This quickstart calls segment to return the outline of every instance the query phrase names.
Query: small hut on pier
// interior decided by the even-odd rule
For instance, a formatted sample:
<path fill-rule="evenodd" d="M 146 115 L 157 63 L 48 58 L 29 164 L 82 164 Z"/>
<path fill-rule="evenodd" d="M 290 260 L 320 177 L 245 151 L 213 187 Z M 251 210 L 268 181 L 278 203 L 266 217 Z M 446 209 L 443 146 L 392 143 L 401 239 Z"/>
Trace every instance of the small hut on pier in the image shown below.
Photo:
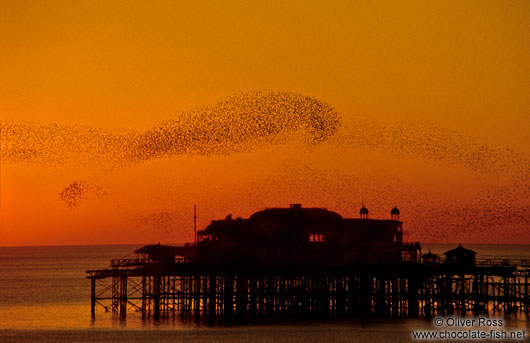
<path fill-rule="evenodd" d="M 430 249 L 429 248 L 429 252 L 425 254 L 422 255 L 422 260 L 424 265 L 433 266 L 439 263 L 440 261 L 440 257 L 436 254 L 432 253 Z"/>
<path fill-rule="evenodd" d="M 476 252 L 472 250 L 464 248 L 460 243 L 457 248 L 450 250 L 444 253 L 446 256 L 446 264 L 454 264 L 464 266 L 475 266 L 475 258 Z"/>

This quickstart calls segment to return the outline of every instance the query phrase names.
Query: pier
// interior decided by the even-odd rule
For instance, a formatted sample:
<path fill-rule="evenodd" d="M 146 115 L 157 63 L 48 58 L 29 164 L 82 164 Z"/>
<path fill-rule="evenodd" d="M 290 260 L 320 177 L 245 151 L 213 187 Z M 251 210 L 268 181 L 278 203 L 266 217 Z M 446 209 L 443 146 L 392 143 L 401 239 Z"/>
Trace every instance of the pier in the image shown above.
<path fill-rule="evenodd" d="M 326 209 L 302 209 L 299 204 L 289 208 L 265 210 L 245 219 L 227 217 L 224 221 L 214 221 L 205 229 L 197 233 L 197 243 L 175 246 L 152 245 L 136 250 L 136 258 L 111 260 L 110 268 L 86 271 L 91 283 L 91 312 L 94 317 L 99 310 L 116 312 L 125 317 L 130 310 L 156 318 L 176 315 L 206 319 L 213 323 L 220 321 L 228 322 L 262 318 L 423 317 L 454 314 L 493 314 L 507 317 L 523 315 L 530 319 L 530 260 L 494 260 L 476 259 L 474 252 L 461 246 L 447 252 L 444 260 L 431 252 L 421 255 L 421 245 L 416 242 L 403 242 L 403 231 L 398 209 L 392 209 L 392 220 L 372 220 L 361 210 L 361 219 L 345 219 Z M 306 237 L 300 241 L 295 237 Z"/>

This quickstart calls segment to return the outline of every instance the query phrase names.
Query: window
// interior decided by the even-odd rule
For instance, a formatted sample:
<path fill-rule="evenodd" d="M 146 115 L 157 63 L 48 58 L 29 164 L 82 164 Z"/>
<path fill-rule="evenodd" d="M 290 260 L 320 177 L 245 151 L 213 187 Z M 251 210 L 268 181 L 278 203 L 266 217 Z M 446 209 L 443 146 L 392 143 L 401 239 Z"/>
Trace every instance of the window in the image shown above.
<path fill-rule="evenodd" d="M 415 251 L 402 251 L 402 261 L 405 262 L 414 262 L 417 260 L 417 256 Z"/>
<path fill-rule="evenodd" d="M 202 235 L 200 236 L 199 237 L 199 242 L 210 241 L 217 240 L 217 236 L 209 235 Z"/>
<path fill-rule="evenodd" d="M 309 242 L 324 242 L 324 234 L 310 234 L 309 237 Z"/>

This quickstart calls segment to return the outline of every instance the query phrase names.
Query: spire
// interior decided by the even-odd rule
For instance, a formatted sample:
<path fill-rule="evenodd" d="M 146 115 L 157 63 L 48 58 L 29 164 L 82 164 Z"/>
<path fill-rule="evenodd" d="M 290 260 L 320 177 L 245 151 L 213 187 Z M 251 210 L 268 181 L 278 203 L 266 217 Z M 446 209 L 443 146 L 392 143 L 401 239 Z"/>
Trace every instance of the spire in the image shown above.
<path fill-rule="evenodd" d="M 394 220 L 399 220 L 400 211 L 399 210 L 396 205 L 395 207 L 394 205 L 394 208 L 392 208 L 391 213 L 391 219 Z"/>
<path fill-rule="evenodd" d="M 362 202 L 362 206 L 360 210 L 360 218 L 363 219 L 367 219 L 368 217 L 368 213 L 369 213 L 368 209 L 364 206 L 364 202 Z"/>

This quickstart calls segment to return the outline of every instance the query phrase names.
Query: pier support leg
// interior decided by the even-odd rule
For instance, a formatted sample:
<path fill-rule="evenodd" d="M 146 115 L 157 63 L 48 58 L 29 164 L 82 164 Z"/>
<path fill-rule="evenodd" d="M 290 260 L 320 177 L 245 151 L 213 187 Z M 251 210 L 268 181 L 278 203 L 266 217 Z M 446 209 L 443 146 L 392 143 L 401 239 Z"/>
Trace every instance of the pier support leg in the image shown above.
<path fill-rule="evenodd" d="M 126 316 L 128 298 L 127 289 L 127 276 L 126 275 L 120 277 L 120 307 L 119 309 L 121 318 Z"/>
<path fill-rule="evenodd" d="M 358 302 L 357 301 L 356 283 L 356 279 L 354 275 L 349 275 L 348 278 L 348 293 L 347 306 L 348 316 L 351 317 L 355 316 L 356 314 Z"/>
<path fill-rule="evenodd" d="M 96 297 L 96 280 L 97 279 L 93 278 L 91 280 L 91 316 L 94 317 L 95 317 L 95 313 Z"/>
<path fill-rule="evenodd" d="M 338 317 L 344 317 L 346 312 L 346 304 L 345 287 L 344 282 L 345 284 L 345 278 L 341 276 L 336 279 L 336 310 L 335 315 Z"/>
<path fill-rule="evenodd" d="M 210 322 L 214 322 L 216 317 L 216 310 L 217 308 L 216 303 L 217 299 L 216 297 L 217 293 L 216 288 L 216 275 L 214 274 L 210 274 L 208 278 L 209 283 L 208 284 L 208 314 L 209 320 Z"/>
<path fill-rule="evenodd" d="M 234 310 L 233 301 L 233 275 L 229 273 L 226 273 L 224 279 L 224 316 L 225 324 L 230 324 L 233 320 L 233 308 Z"/>
<path fill-rule="evenodd" d="M 154 307 L 154 319 L 157 320 L 160 318 L 160 275 L 159 277 L 158 275 L 153 277 L 153 287 L 154 295 L 153 293 Z"/>
<path fill-rule="evenodd" d="M 392 309 L 392 316 L 394 317 L 398 317 L 399 315 L 399 300 L 400 302 L 399 293 L 399 283 L 398 278 L 394 278 L 392 281 Z"/>
<path fill-rule="evenodd" d="M 376 316 L 380 317 L 384 317 L 385 316 L 386 296 L 387 296 L 385 286 L 385 282 L 384 277 L 380 276 L 377 281 L 377 290 L 376 311 Z"/>
<path fill-rule="evenodd" d="M 239 321 L 247 317 L 248 296 L 248 292 L 247 277 L 243 275 L 238 275 L 236 282 L 236 288 L 237 292 L 236 297 L 236 315 Z"/>
<path fill-rule="evenodd" d="M 418 300 L 418 280 L 414 277 L 410 277 L 408 280 L 408 313 L 409 317 L 418 317 L 419 309 L 418 310 L 419 305 Z"/>
<path fill-rule="evenodd" d="M 260 276 L 258 282 L 258 298 L 257 302 L 258 306 L 258 316 L 263 317 L 265 313 L 265 278 L 262 276 Z"/>
<path fill-rule="evenodd" d="M 249 313 L 250 317 L 256 317 L 257 315 L 257 305 L 258 301 L 257 290 L 257 282 L 256 277 L 252 276 L 249 280 Z"/>
<path fill-rule="evenodd" d="M 367 275 L 362 275 L 360 282 L 360 296 L 361 316 L 368 317 L 372 316 L 372 286 L 373 280 L 371 276 Z"/>
<path fill-rule="evenodd" d="M 194 302 L 193 306 L 194 308 L 194 313 L 195 317 L 200 317 L 200 304 L 201 296 L 200 298 L 201 292 L 201 279 L 200 275 L 195 275 L 194 278 L 193 290 Z"/>
<path fill-rule="evenodd" d="M 524 307 L 527 319 L 530 319 L 530 314 L 529 316 L 530 310 L 530 298 L 528 292 L 529 287 L 530 289 L 530 285 L 528 282 L 528 275 L 530 272 L 529 270 L 526 270 L 524 276 Z"/>

